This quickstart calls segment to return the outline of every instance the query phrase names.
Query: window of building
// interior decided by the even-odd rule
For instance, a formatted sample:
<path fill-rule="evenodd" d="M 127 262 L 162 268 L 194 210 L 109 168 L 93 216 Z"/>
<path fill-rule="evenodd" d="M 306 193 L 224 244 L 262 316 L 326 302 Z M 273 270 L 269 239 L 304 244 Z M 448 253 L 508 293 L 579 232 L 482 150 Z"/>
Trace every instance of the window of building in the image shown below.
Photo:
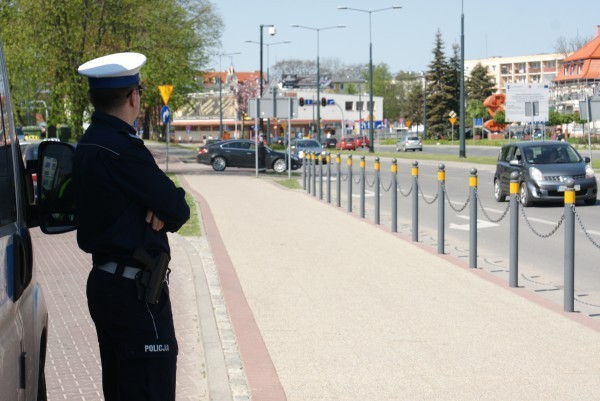
<path fill-rule="evenodd" d="M 362 101 L 357 101 L 356 104 L 356 111 L 363 111 L 364 109 L 364 102 Z"/>
<path fill-rule="evenodd" d="M 346 101 L 345 104 L 345 110 L 348 111 L 352 111 L 353 103 L 352 101 Z"/>

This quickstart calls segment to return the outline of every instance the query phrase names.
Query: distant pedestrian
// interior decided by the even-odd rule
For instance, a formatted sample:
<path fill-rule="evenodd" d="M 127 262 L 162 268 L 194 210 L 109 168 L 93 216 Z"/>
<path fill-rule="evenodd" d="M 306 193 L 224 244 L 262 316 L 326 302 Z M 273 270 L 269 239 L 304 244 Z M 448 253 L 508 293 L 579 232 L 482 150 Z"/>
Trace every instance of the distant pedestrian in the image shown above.
<path fill-rule="evenodd" d="M 89 78 L 89 98 L 95 110 L 91 117 L 92 122 L 77 146 L 74 159 L 73 182 L 76 204 L 78 246 L 92 256 L 93 267 L 88 277 L 87 288 L 88 308 L 96 327 L 102 366 L 102 382 L 105 401 L 175 401 L 177 355 L 178 351 L 168 290 L 164 276 L 171 255 L 166 232 L 176 232 L 189 218 L 190 210 L 184 198 L 185 192 L 160 170 L 151 154 L 138 137 L 132 124 L 139 114 L 143 88 L 140 84 L 139 71 L 147 58 L 140 53 L 118 53 L 92 60 L 79 67 L 79 73 Z"/>

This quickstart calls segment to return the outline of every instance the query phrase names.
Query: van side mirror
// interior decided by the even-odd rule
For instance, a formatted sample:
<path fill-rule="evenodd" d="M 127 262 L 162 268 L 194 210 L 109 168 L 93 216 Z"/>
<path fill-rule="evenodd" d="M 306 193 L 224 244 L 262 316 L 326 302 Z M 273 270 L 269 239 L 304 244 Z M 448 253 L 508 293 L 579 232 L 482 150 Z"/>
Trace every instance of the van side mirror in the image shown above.
<path fill-rule="evenodd" d="M 588 156 L 584 157 L 585 164 L 586 162 L 588 165 L 591 161 L 590 157 L 586 157 Z"/>
<path fill-rule="evenodd" d="M 40 229 L 47 234 L 55 234 L 64 233 L 75 229 L 75 196 L 72 182 L 73 160 L 75 150 L 73 146 L 64 142 L 45 141 L 39 144 L 37 174 L 38 179 L 37 190 L 37 197 Z"/>

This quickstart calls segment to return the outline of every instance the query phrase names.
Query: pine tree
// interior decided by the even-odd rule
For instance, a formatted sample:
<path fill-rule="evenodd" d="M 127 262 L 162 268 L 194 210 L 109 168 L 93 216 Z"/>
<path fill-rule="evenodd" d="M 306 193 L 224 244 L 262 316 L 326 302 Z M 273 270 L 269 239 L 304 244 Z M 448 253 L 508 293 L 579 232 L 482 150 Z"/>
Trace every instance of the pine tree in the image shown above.
<path fill-rule="evenodd" d="M 481 102 L 485 101 L 486 98 L 495 92 L 495 85 L 492 77 L 488 72 L 487 68 L 478 63 L 471 72 L 470 76 L 465 84 L 467 97 L 469 101 L 473 100 L 477 100 Z"/>
<path fill-rule="evenodd" d="M 439 29 L 436 34 L 435 45 L 433 52 L 434 57 L 429 66 L 429 70 L 427 73 L 427 123 L 427 132 L 424 134 L 429 138 L 442 136 L 449 127 L 447 116 L 451 110 L 453 99 L 453 89 L 449 84 L 449 65 L 445 58 L 444 49 L 444 43 Z"/>
<path fill-rule="evenodd" d="M 459 51 L 460 47 L 457 43 L 453 43 L 453 55 L 450 59 L 448 65 L 448 85 L 451 89 L 452 101 L 450 105 L 450 110 L 454 111 L 455 113 L 459 114 L 460 110 L 460 77 L 461 61 Z"/>

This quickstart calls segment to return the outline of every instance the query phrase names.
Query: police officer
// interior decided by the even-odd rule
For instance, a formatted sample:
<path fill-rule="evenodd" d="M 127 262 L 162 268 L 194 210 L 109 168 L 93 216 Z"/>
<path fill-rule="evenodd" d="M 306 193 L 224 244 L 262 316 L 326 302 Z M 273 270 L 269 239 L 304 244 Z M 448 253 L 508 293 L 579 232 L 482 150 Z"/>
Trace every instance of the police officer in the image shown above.
<path fill-rule="evenodd" d="M 157 303 L 147 303 L 140 293 L 140 274 L 149 267 L 133 256 L 135 250 L 141 247 L 151 258 L 170 253 L 167 232 L 176 232 L 189 218 L 189 208 L 184 198 L 185 191 L 178 187 L 162 172 L 132 125 L 139 113 L 142 93 L 139 72 L 146 60 L 144 55 L 137 53 L 120 53 L 97 58 L 79 66 L 79 73 L 88 77 L 90 100 L 94 108 L 91 124 L 79 142 L 75 153 L 73 173 L 73 185 L 76 196 L 77 238 L 79 248 L 92 255 L 93 267 L 88 277 L 87 288 L 88 307 L 96 328 L 101 357 L 103 389 L 106 401 L 161 400 L 175 400 L 176 359 L 178 351 L 168 290 L 165 283 Z"/>

